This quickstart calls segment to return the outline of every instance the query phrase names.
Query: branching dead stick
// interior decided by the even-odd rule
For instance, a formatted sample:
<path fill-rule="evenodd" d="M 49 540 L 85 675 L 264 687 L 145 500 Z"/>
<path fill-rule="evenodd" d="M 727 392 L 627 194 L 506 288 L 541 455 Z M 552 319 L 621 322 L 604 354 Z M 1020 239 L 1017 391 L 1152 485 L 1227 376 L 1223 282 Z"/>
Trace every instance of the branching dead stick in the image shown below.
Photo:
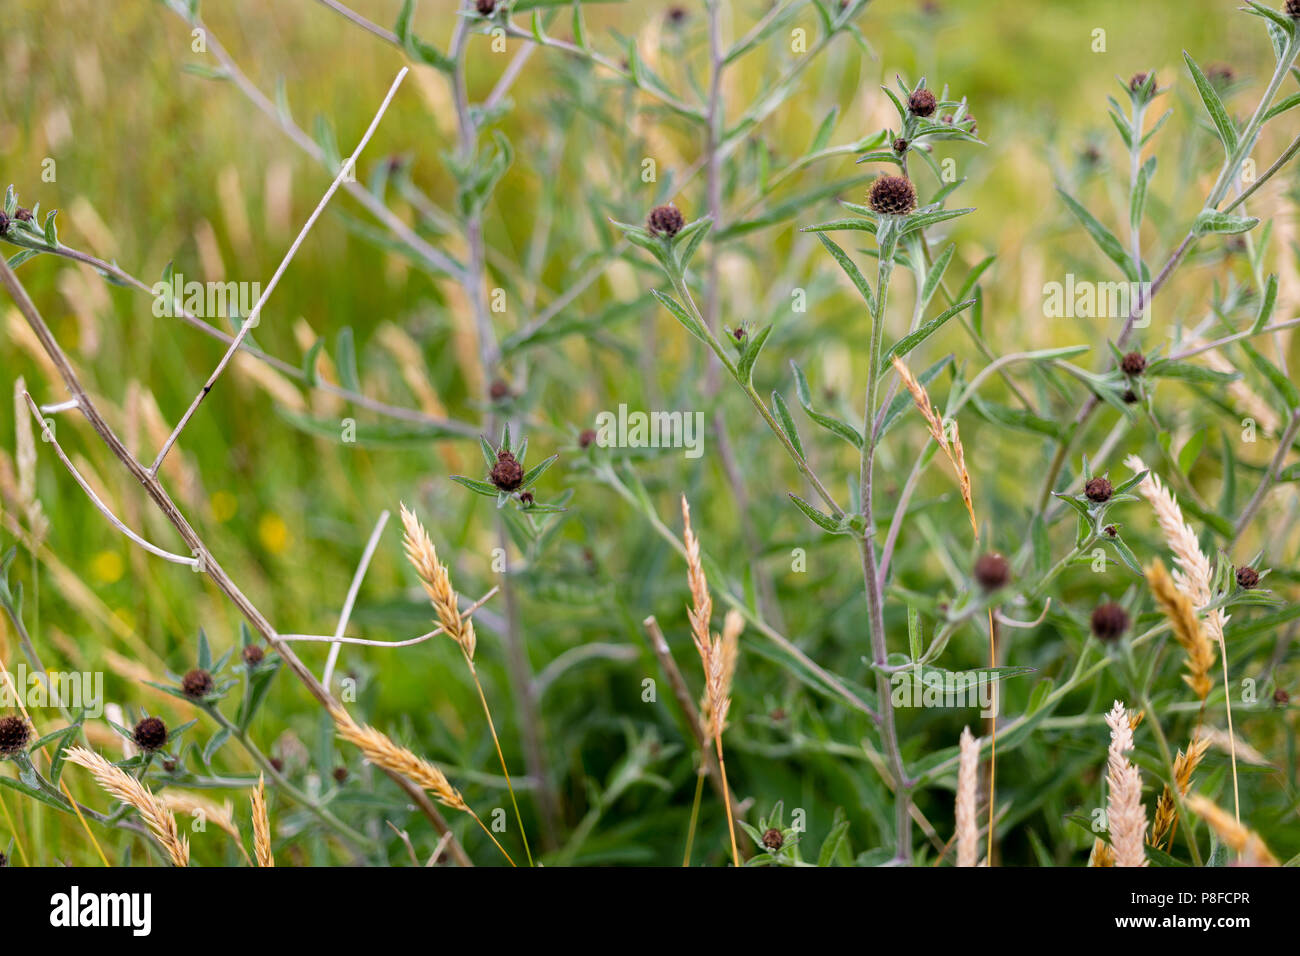
<path fill-rule="evenodd" d="M 88 394 L 63 350 L 5 259 L 0 256 L 0 283 L 8 292 L 67 387 L 90 426 L 136 481 L 140 484 L 162 514 L 176 529 L 196 560 L 195 568 L 207 574 L 217 588 L 226 596 L 255 631 L 268 641 L 313 696 L 329 710 L 340 706 L 259 611 L 208 551 L 200 537 L 174 503 L 155 475 L 134 459 L 114 430 L 109 426 Z M 443 816 L 423 789 L 401 775 L 385 770 L 388 774 L 421 810 L 441 835 L 451 832 Z M 473 865 L 454 836 L 449 844 L 449 851 L 461 866 Z"/>
<path fill-rule="evenodd" d="M 241 324 L 238 333 L 209 378 L 164 443 L 149 470 L 150 475 L 156 475 L 170 449 L 174 444 L 203 400 L 210 392 L 249 332 L 259 324 L 261 311 L 311 229 L 336 191 L 353 170 L 358 157 L 371 138 L 409 69 L 404 66 L 398 73 L 359 143 L 342 167 L 318 204 L 306 221 L 248 315 Z"/>

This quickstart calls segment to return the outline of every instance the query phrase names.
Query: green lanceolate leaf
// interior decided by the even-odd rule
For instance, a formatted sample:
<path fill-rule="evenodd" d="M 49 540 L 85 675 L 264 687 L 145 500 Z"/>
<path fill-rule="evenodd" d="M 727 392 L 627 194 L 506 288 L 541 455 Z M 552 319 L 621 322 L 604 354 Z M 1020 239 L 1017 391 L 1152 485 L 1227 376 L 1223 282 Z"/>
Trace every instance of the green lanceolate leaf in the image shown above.
<path fill-rule="evenodd" d="M 1231 155 L 1238 145 L 1238 134 L 1216 90 L 1189 54 L 1184 51 L 1184 57 L 1198 91 L 1216 129 L 1226 154 Z"/>
<path fill-rule="evenodd" d="M 1206 209 L 1199 214 L 1193 224 L 1193 231 L 1196 236 L 1203 236 L 1209 234 L 1220 234 L 1233 235 L 1246 232 L 1254 228 L 1260 220 L 1254 217 L 1241 217 L 1214 210 Z"/>
<path fill-rule="evenodd" d="M 797 397 L 804 411 L 811 420 L 849 443 L 860 450 L 863 444 L 863 437 L 852 427 L 836 418 L 816 412 L 812 406 L 810 390 L 806 378 L 797 364 L 791 361 L 791 366 L 795 377 Z"/>

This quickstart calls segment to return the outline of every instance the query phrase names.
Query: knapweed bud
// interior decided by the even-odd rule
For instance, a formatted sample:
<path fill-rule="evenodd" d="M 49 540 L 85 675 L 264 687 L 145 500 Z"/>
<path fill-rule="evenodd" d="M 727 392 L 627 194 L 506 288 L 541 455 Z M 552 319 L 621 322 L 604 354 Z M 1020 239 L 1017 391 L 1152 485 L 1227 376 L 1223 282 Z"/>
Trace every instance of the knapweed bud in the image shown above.
<path fill-rule="evenodd" d="M 688 11 L 683 7 L 679 5 L 670 8 L 667 12 L 666 19 L 673 26 L 680 26 L 688 19 Z"/>
<path fill-rule="evenodd" d="M 1141 71 L 1134 74 L 1131 78 L 1129 84 L 1129 89 L 1133 92 L 1139 91 L 1146 83 L 1150 74 L 1145 71 Z M 1155 85 L 1155 81 L 1153 79 L 1153 89 Z"/>
<path fill-rule="evenodd" d="M 1146 368 L 1147 362 L 1143 354 L 1137 351 L 1133 351 L 1124 355 L 1121 360 L 1120 366 L 1124 374 L 1128 376 L 1137 376 L 1142 374 Z"/>
<path fill-rule="evenodd" d="M 526 491 L 520 494 L 520 503 L 526 506 L 529 506 L 535 503 L 535 496 L 530 492 Z"/>
<path fill-rule="evenodd" d="M 494 11 L 496 7 L 496 0 L 476 0 L 476 10 L 482 16 L 486 17 L 491 15 Z"/>
<path fill-rule="evenodd" d="M 10 224 L 10 219 L 7 214 L 0 210 L 0 236 L 6 233 Z"/>
<path fill-rule="evenodd" d="M 18 207 L 15 211 L 14 218 L 17 220 L 29 222 L 33 221 L 33 216 L 31 210 L 23 207 Z"/>
<path fill-rule="evenodd" d="M 1089 480 L 1085 486 L 1085 494 L 1088 499 L 1097 503 L 1107 502 L 1113 494 L 1113 488 L 1109 480 L 1103 477 L 1096 477 Z"/>
<path fill-rule="evenodd" d="M 908 100 L 908 110 L 914 115 L 922 117 L 928 117 L 934 114 L 938 102 L 933 92 L 926 88 L 921 88 L 912 92 Z"/>
<path fill-rule="evenodd" d="M 674 236 L 682 229 L 685 223 L 684 216 L 674 204 L 666 204 L 657 207 L 650 212 L 647 223 L 650 232 L 655 235 Z"/>
<path fill-rule="evenodd" d="M 580 448 L 585 449 L 595 443 L 597 436 L 595 429 L 585 429 L 579 434 L 578 441 Z"/>
<path fill-rule="evenodd" d="M 1236 78 L 1235 70 L 1231 65 L 1223 63 L 1216 63 L 1208 66 L 1205 71 L 1206 76 L 1210 83 L 1218 90 L 1223 90 L 1232 84 Z"/>
<path fill-rule="evenodd" d="M 272 768 L 278 773 L 284 772 L 284 761 L 278 757 L 272 757 L 269 762 Z"/>
<path fill-rule="evenodd" d="M 193 669 L 184 675 L 181 685 L 183 693 L 193 699 L 201 699 L 212 692 L 214 685 L 212 675 L 204 669 Z"/>
<path fill-rule="evenodd" d="M 489 391 L 489 397 L 494 401 L 501 401 L 511 395 L 511 391 L 509 385 L 504 381 L 497 379 L 490 384 Z"/>
<path fill-rule="evenodd" d="M 1282 688 L 1278 688 L 1274 691 L 1273 700 L 1276 705 L 1280 707 L 1284 707 L 1288 705 L 1290 701 L 1290 696 L 1288 692 Z"/>
<path fill-rule="evenodd" d="M 165 724 L 160 718 L 151 716 L 143 719 L 135 726 L 132 736 L 135 743 L 143 750 L 147 752 L 155 752 L 167 743 L 168 732 Z"/>
<path fill-rule="evenodd" d="M 899 137 L 894 140 L 892 146 L 893 149 L 896 154 L 901 156 L 906 152 L 910 144 L 905 138 Z"/>
<path fill-rule="evenodd" d="M 994 591 L 1006 585 L 1010 578 L 1010 565 L 1006 558 L 996 553 L 987 553 L 978 558 L 974 567 L 974 578 L 982 589 L 989 592 Z"/>
<path fill-rule="evenodd" d="M 510 451 L 498 451 L 496 462 L 489 475 L 489 481 L 501 491 L 511 492 L 517 489 L 522 482 L 524 472 L 522 467 Z"/>
<path fill-rule="evenodd" d="M 1098 606 L 1092 613 L 1090 621 L 1092 633 L 1100 640 L 1104 642 L 1111 642 L 1117 640 L 1128 628 L 1130 623 L 1128 614 L 1120 605 L 1113 603 L 1106 603 Z"/>
<path fill-rule="evenodd" d="M 243 648 L 242 655 L 243 659 L 248 666 L 255 666 L 261 663 L 264 659 L 265 653 L 262 647 L 256 644 L 251 644 Z"/>
<path fill-rule="evenodd" d="M 1294 19 L 1300 20 L 1300 0 L 1287 0 L 1285 8 L 1287 15 Z"/>
<path fill-rule="evenodd" d="M 0 719 L 0 759 L 12 757 L 25 750 L 31 736 L 31 730 L 26 720 L 20 716 L 11 716 Z"/>
<path fill-rule="evenodd" d="M 783 846 L 784 840 L 781 831 L 775 828 L 770 828 L 763 833 L 762 842 L 765 847 L 773 851 L 779 850 Z"/>
<path fill-rule="evenodd" d="M 1244 589 L 1253 589 L 1259 584 L 1260 577 L 1257 571 L 1250 567 L 1242 567 L 1237 569 L 1236 574 L 1236 580 L 1239 586 Z"/>
<path fill-rule="evenodd" d="M 1121 396 L 1124 403 L 1129 404 L 1135 404 L 1138 400 L 1138 395 L 1133 390 L 1129 389 L 1124 391 Z"/>
<path fill-rule="evenodd" d="M 337 783 L 342 784 L 346 782 L 349 776 L 347 768 L 342 766 L 337 766 L 332 773 L 333 778 Z"/>
<path fill-rule="evenodd" d="M 877 179 L 869 189 L 868 204 L 872 210 L 882 215 L 892 215 L 899 216 L 908 214 L 916 208 L 917 200 L 915 188 L 906 177 L 885 175 Z"/>

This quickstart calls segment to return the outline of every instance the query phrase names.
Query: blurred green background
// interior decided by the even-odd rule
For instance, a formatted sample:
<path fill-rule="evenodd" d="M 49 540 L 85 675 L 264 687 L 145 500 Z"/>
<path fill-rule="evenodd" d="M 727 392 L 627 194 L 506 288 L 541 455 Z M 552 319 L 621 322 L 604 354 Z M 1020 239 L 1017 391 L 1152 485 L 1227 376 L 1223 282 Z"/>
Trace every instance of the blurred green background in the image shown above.
<path fill-rule="evenodd" d="M 756 138 L 778 158 L 798 157 L 832 106 L 841 110 L 831 142 L 851 142 L 896 119 L 879 87 L 898 74 L 967 97 L 987 146 L 952 149 L 965 184 L 955 201 L 979 208 L 950 232 L 966 268 L 993 252 L 1000 258 L 984 287 L 986 324 L 999 351 L 1084 341 L 1099 347 L 1115 329 L 1042 320 L 1042 283 L 1099 269 L 1097 253 L 1057 199 L 1052 184 L 1064 181 L 1115 224 L 1126 220 L 1126 155 L 1104 113 L 1119 78 L 1154 67 L 1175 114 L 1153 147 L 1161 159 L 1146 242 L 1157 262 L 1181 235 L 1219 167 L 1181 53 L 1234 66 L 1234 109 L 1248 109 L 1273 66 L 1261 26 L 1225 0 L 1099 0 L 1028 4 L 1006 0 L 876 1 L 858 19 L 872 54 L 842 36 L 802 76 L 798 92 L 764 123 Z M 0 167 L 25 204 L 59 209 L 60 239 L 154 283 L 168 262 L 188 279 L 265 282 L 330 178 L 229 82 L 189 72 L 214 62 L 194 49 L 187 25 L 157 2 L 5 0 L 0 48 Z M 340 442 L 295 429 L 277 409 L 331 419 L 377 420 L 270 371 L 237 365 L 204 404 L 165 469 L 169 487 L 232 576 L 281 631 L 331 633 L 356 562 L 380 510 L 416 506 L 466 595 L 479 595 L 495 581 L 491 505 L 445 479 L 481 468 L 472 441 Z M 685 629 L 685 568 L 620 498 L 567 472 L 564 459 L 541 483 L 545 498 L 577 488 L 562 548 L 523 577 L 522 627 L 536 672 L 584 643 L 617 648 L 563 673 L 542 692 L 545 732 L 568 835 L 591 821 L 570 861 L 676 863 L 695 781 L 683 742 L 664 689 L 653 713 L 640 699 L 640 680 L 657 672 L 638 635 L 642 617 L 656 612 L 693 687 L 699 669 Z M 600 250 L 604 216 L 637 222 L 700 152 L 698 129 L 649 110 L 607 75 L 541 49 L 528 60 L 497 123 L 518 155 L 485 213 L 491 270 L 511 291 L 497 330 L 503 337 L 557 298 Z M 333 356 L 343 329 L 354 335 L 364 393 L 476 423 L 486 417 L 464 293 L 372 240 L 373 219 L 341 193 L 312 232 L 269 303 L 255 337 L 260 347 L 297 367 L 318 337 Z M 183 721 L 187 708 L 139 683 L 191 667 L 200 626 L 221 650 L 237 642 L 237 616 L 201 578 L 126 547 L 39 442 L 39 499 L 51 526 L 36 568 L 23 559 L 30 627 L 53 667 L 106 670 L 109 700 Z M 43 255 L 18 272 L 85 378 L 146 461 L 221 356 L 221 344 L 152 311 L 149 295 L 104 284 L 88 268 Z M 628 369 L 649 369 L 663 408 L 691 408 L 690 344 L 644 293 L 662 279 L 621 260 L 562 314 L 577 321 L 623 301 L 632 305 L 605 333 L 550 341 L 510 369 L 534 457 L 577 454 L 572 437 L 619 401 L 650 408 L 651 387 L 631 384 Z M 729 763 L 737 792 L 757 800 L 751 820 L 778 799 L 808 809 L 814 849 L 838 805 L 851 813 L 854 853 L 877 845 L 889 814 L 857 742 L 869 728 L 830 705 L 813 704 L 755 634 L 740 667 Z M 323 115 L 348 153 L 405 57 L 315 1 L 204 2 L 205 22 L 267 97 L 282 96 L 304 131 Z M 767 278 L 806 278 L 818 304 L 802 324 L 780 327 L 758 388 L 790 390 L 787 360 L 794 357 L 849 415 L 866 354 L 865 324 L 817 243 L 793 227 L 836 215 L 829 196 L 724 253 L 724 321 L 758 321 L 788 300 Z M 843 544 L 816 542 L 784 499 L 795 478 L 734 396 L 727 396 L 790 634 L 818 661 L 865 684 L 860 585 Z M 453 647 L 437 641 L 404 651 L 345 649 L 342 666 L 360 679 L 359 713 L 445 766 L 475 806 L 503 800 L 476 699 Z M 1067 710 L 1098 715 L 1087 731 L 1061 730 L 1038 754 L 1010 755 L 999 777 L 1035 835 L 1011 834 L 1004 852 L 1018 862 L 1081 862 L 1089 840 L 1060 821 L 1097 803 L 1105 737 L 1099 719 L 1109 688 Z M 442 159 L 455 145 L 455 118 L 445 78 L 416 67 L 359 163 L 359 179 L 399 156 L 422 191 L 449 210 L 455 188 Z M 586 17 L 595 46 L 617 59 L 612 35 L 635 36 L 645 60 L 690 100 L 690 70 L 705 46 L 703 4 L 689 3 L 681 26 L 668 24 L 669 3 L 593 4 Z M 1021 515 L 1051 450 L 962 422 L 978 501 L 1005 549 L 1018 545 Z M 677 529 L 676 494 L 691 493 L 701 537 L 740 588 L 746 574 L 735 504 L 711 455 L 698 464 L 668 456 L 645 464 L 662 519 Z M 426 630 L 430 616 L 390 525 L 364 585 L 350 634 L 396 640 Z M 284 674 L 254 729 L 268 752 L 302 739 L 313 758 L 298 772 L 324 779 L 336 763 L 364 775 L 355 753 L 332 745 L 318 707 Z M 166 547 L 176 540 L 81 422 L 61 417 L 59 437 L 81 470 L 126 521 Z M 92 861 L 75 823 L 4 793 L 9 813 L 42 863 Z M 1203 313 L 1210 283 L 1243 266 L 1209 252 L 1160 301 L 1149 345 Z M 40 402 L 63 397 L 7 299 L 1 306 L 5 394 L 20 375 Z M 522 775 L 517 726 L 489 605 L 479 639 L 485 677 L 513 770 Z M 724 93 L 728 104 L 748 103 L 791 54 L 781 36 L 732 69 Z M 469 49 L 471 99 L 486 97 L 522 41 L 497 54 L 477 35 Z M 930 469 L 919 501 L 935 499 L 935 529 L 968 540 L 943 466 Z M 904 723 L 919 752 L 954 743 L 962 721 L 926 713 Z M 789 183 L 788 195 L 868 173 L 848 156 L 811 167 Z M 602 806 L 599 796 L 633 750 L 631 739 L 654 745 L 638 784 Z M 421 36 L 445 48 L 454 4 L 425 0 L 413 23 Z M 722 860 L 726 824 L 707 792 L 699 859 Z M 898 568 L 908 588 L 932 592 L 943 583 L 936 562 L 919 556 Z M 336 847 L 286 834 L 292 861 L 339 861 Z M 931 790 L 921 804 L 945 839 L 951 828 L 949 795 Z M 540 228 L 548 230 L 536 289 L 517 279 Z M 398 14 L 396 0 L 356 0 L 353 9 L 387 28 Z M 728 3 L 727 33 L 737 37 L 765 5 Z M 1274 245 L 1294 242 L 1294 206 L 1280 195 Z M 5 481 L 13 489 L 13 416 L 0 414 Z M 789 549 L 802 543 L 815 557 L 806 580 L 788 573 Z M 705 206 L 701 176 L 676 198 L 690 220 Z M 194 839 L 199 861 L 230 859 L 215 834 Z M 957 663 L 979 664 L 979 633 L 953 642 Z M 493 863 L 485 838 L 458 823 L 473 857 Z M 8 620 L 0 621 L 0 648 L 12 668 L 17 652 Z M 25 517 L 6 495 L 6 546 Z M 364 809 L 369 777 L 336 797 Z M 953 325 L 941 349 L 977 356 Z M 641 157 L 656 157 L 661 182 L 641 182 Z M 1168 410 L 1185 429 L 1203 427 L 1186 407 Z M 1270 130 L 1258 155 L 1275 155 L 1284 131 Z M 1270 722 L 1256 744 L 1280 743 L 1283 726 Z M 1282 318 L 1294 314 L 1295 287 L 1284 284 Z M 836 448 L 823 457 L 848 473 L 853 463 Z M 410 223 L 418 211 L 397 195 L 392 207 Z M 326 650 L 309 646 L 302 655 L 319 672 Z M 565 15 L 549 31 L 568 37 Z M 811 10 L 798 22 L 816 36 Z M 860 184 L 840 195 L 861 202 Z"/>

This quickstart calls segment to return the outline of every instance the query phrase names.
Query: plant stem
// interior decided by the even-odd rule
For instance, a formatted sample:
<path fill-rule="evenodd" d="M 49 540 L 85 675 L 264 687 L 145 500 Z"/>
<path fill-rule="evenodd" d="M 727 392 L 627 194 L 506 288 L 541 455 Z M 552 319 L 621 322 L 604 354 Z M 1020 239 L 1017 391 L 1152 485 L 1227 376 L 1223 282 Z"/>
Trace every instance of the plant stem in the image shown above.
<path fill-rule="evenodd" d="M 519 827 L 527 858 L 530 867 L 535 866 L 530 850 L 525 829 L 519 809 L 516 797 L 490 710 L 473 661 L 468 654 L 464 654 L 468 666 L 482 705 L 505 778 L 507 787 Z"/>

